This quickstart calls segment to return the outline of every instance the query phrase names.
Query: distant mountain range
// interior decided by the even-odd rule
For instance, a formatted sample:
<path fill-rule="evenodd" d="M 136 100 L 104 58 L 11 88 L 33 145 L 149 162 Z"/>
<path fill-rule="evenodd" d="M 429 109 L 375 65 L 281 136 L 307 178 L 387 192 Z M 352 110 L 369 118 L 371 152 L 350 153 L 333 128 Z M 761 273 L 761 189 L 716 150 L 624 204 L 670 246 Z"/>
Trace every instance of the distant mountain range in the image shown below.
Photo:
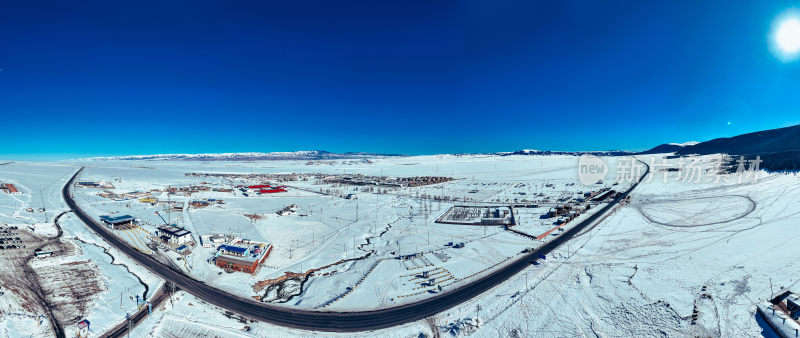
<path fill-rule="evenodd" d="M 95 157 L 81 159 L 92 161 L 107 161 L 116 160 L 120 161 L 133 160 L 175 160 L 198 161 L 245 161 L 268 160 L 325 160 L 348 159 L 360 159 L 380 157 L 401 157 L 409 155 L 356 152 L 334 153 L 322 150 L 315 150 L 311 151 L 277 152 L 262 153 L 258 152 L 232 153 L 177 154 L 130 155 L 123 156 Z M 598 156 L 616 156 L 629 155 L 634 153 L 623 151 L 586 151 L 580 152 L 558 151 L 546 151 L 526 149 L 512 152 L 489 153 L 488 155 L 508 156 L 513 155 L 575 155 L 592 154 Z M 454 154 L 458 155 L 475 155 L 473 154 Z"/>
<path fill-rule="evenodd" d="M 380 157 L 389 157 L 406 156 L 395 154 L 382 154 L 357 152 L 337 153 L 333 153 L 321 150 L 313 150 L 311 151 L 277 152 L 262 153 L 258 152 L 232 153 L 179 154 L 132 155 L 128 156 L 98 157 L 88 158 L 84 160 L 176 160 L 199 161 L 244 161 L 267 160 L 324 160 L 347 159 L 356 159 Z"/>
<path fill-rule="evenodd" d="M 720 153 L 751 158 L 761 156 L 763 168 L 775 171 L 788 170 L 800 170 L 800 125 L 756 132 L 732 137 L 715 139 L 704 142 L 671 143 L 663 144 L 639 153 L 615 150 L 611 151 L 582 151 L 574 152 L 525 149 L 512 152 L 501 152 L 487 154 L 500 156 L 521 155 L 535 156 L 540 155 L 576 155 L 590 154 L 600 156 L 622 156 L 636 154 L 674 153 L 678 155 L 690 155 L 695 154 L 702 155 Z M 263 153 L 259 152 L 237 153 L 174 154 L 140 155 L 89 158 L 85 160 L 176 160 L 199 161 L 244 161 L 267 160 L 316 160 L 359 159 L 379 157 L 395 157 L 408 155 L 355 152 L 339 153 L 333 153 L 321 150 L 310 151 L 276 152 Z"/>
<path fill-rule="evenodd" d="M 723 153 L 735 156 L 744 156 L 751 159 L 759 155 L 763 161 L 761 167 L 767 169 L 775 171 L 790 170 L 800 170 L 800 125 L 788 127 L 755 132 L 727 138 L 719 138 L 699 143 L 675 144 L 663 144 L 640 154 L 669 153 L 673 152 L 679 155 L 689 155 L 696 154 L 701 155 Z"/>
<path fill-rule="evenodd" d="M 581 155 L 588 154 L 599 156 L 622 156 L 634 154 L 633 152 L 623 151 L 618 150 L 606 151 L 553 151 L 545 150 L 547 151 L 527 149 L 510 152 L 504 152 L 494 153 L 492 154 L 501 156 L 520 155 L 570 155 L 577 156 Z"/>

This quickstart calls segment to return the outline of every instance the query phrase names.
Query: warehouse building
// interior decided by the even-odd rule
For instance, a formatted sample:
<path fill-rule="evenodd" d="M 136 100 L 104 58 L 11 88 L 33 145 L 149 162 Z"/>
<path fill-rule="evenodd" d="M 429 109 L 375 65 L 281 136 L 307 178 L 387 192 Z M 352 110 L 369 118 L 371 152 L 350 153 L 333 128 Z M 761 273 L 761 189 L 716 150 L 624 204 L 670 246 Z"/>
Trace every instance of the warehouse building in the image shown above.
<path fill-rule="evenodd" d="M 76 188 L 77 187 L 88 188 L 114 188 L 113 184 L 103 181 L 79 181 L 75 183 Z"/>
<path fill-rule="evenodd" d="M 229 238 L 224 235 L 220 234 L 216 234 L 212 235 L 200 235 L 200 243 L 202 247 L 207 248 L 211 248 L 217 245 L 225 243 L 229 241 Z"/>
<path fill-rule="evenodd" d="M 260 189 L 258 190 L 260 194 L 269 194 L 273 193 L 286 192 L 287 190 L 283 187 L 277 187 L 273 189 Z"/>

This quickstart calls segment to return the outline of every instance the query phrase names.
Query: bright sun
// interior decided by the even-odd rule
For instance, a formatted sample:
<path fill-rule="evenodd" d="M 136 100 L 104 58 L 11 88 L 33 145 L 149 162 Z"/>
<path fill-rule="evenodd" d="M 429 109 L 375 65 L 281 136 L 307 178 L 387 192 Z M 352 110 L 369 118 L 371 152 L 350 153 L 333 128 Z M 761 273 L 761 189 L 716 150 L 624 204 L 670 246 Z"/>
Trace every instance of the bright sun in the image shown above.
<path fill-rule="evenodd" d="M 800 56 L 800 14 L 797 10 L 792 10 L 777 18 L 773 26 L 772 41 L 773 49 L 777 56 L 785 61 L 790 61 Z"/>
<path fill-rule="evenodd" d="M 787 53 L 795 53 L 800 51 L 800 19 L 796 17 L 792 17 L 784 20 L 777 29 L 775 38 L 778 45 L 781 50 Z"/>

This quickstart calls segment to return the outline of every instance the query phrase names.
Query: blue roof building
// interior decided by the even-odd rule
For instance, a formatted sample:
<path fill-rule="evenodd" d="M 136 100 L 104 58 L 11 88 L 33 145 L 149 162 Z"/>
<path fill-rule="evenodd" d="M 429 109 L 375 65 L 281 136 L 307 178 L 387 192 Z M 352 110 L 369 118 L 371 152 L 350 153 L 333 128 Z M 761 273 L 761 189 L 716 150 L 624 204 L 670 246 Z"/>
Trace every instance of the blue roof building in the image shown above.
<path fill-rule="evenodd" d="M 237 256 L 248 256 L 249 254 L 249 249 L 250 248 L 227 245 L 220 245 L 217 250 L 225 254 Z"/>
<path fill-rule="evenodd" d="M 112 216 L 104 215 L 100 217 L 101 221 L 111 228 L 116 229 L 126 228 L 131 226 L 135 223 L 135 218 L 129 215 Z"/>

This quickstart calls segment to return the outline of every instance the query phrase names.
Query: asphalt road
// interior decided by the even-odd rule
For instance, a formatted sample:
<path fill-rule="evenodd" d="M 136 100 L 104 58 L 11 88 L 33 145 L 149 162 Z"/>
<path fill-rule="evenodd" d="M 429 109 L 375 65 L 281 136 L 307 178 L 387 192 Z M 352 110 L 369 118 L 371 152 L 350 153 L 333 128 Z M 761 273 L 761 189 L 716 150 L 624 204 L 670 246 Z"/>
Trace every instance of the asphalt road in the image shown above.
<path fill-rule="evenodd" d="M 123 241 L 106 230 L 104 226 L 81 210 L 71 197 L 70 188 L 82 170 L 81 168 L 63 188 L 63 197 L 70 208 L 86 225 L 112 245 L 123 252 L 155 274 L 174 284 L 179 288 L 211 304 L 253 319 L 288 327 L 308 330 L 346 332 L 366 331 L 390 327 L 423 319 L 449 309 L 478 296 L 498 285 L 522 271 L 541 255 L 545 255 L 567 241 L 585 227 L 607 212 L 629 194 L 640 182 L 641 178 L 626 191 L 620 194 L 610 203 L 581 222 L 532 252 L 521 257 L 514 262 L 490 274 L 458 288 L 446 289 L 440 295 L 416 302 L 393 307 L 369 311 L 355 312 L 332 312 L 301 310 L 275 306 L 236 296 L 193 279 L 157 261 L 150 256 L 132 248 Z M 646 164 L 647 168 L 642 178 L 646 176 L 650 169 Z"/>

